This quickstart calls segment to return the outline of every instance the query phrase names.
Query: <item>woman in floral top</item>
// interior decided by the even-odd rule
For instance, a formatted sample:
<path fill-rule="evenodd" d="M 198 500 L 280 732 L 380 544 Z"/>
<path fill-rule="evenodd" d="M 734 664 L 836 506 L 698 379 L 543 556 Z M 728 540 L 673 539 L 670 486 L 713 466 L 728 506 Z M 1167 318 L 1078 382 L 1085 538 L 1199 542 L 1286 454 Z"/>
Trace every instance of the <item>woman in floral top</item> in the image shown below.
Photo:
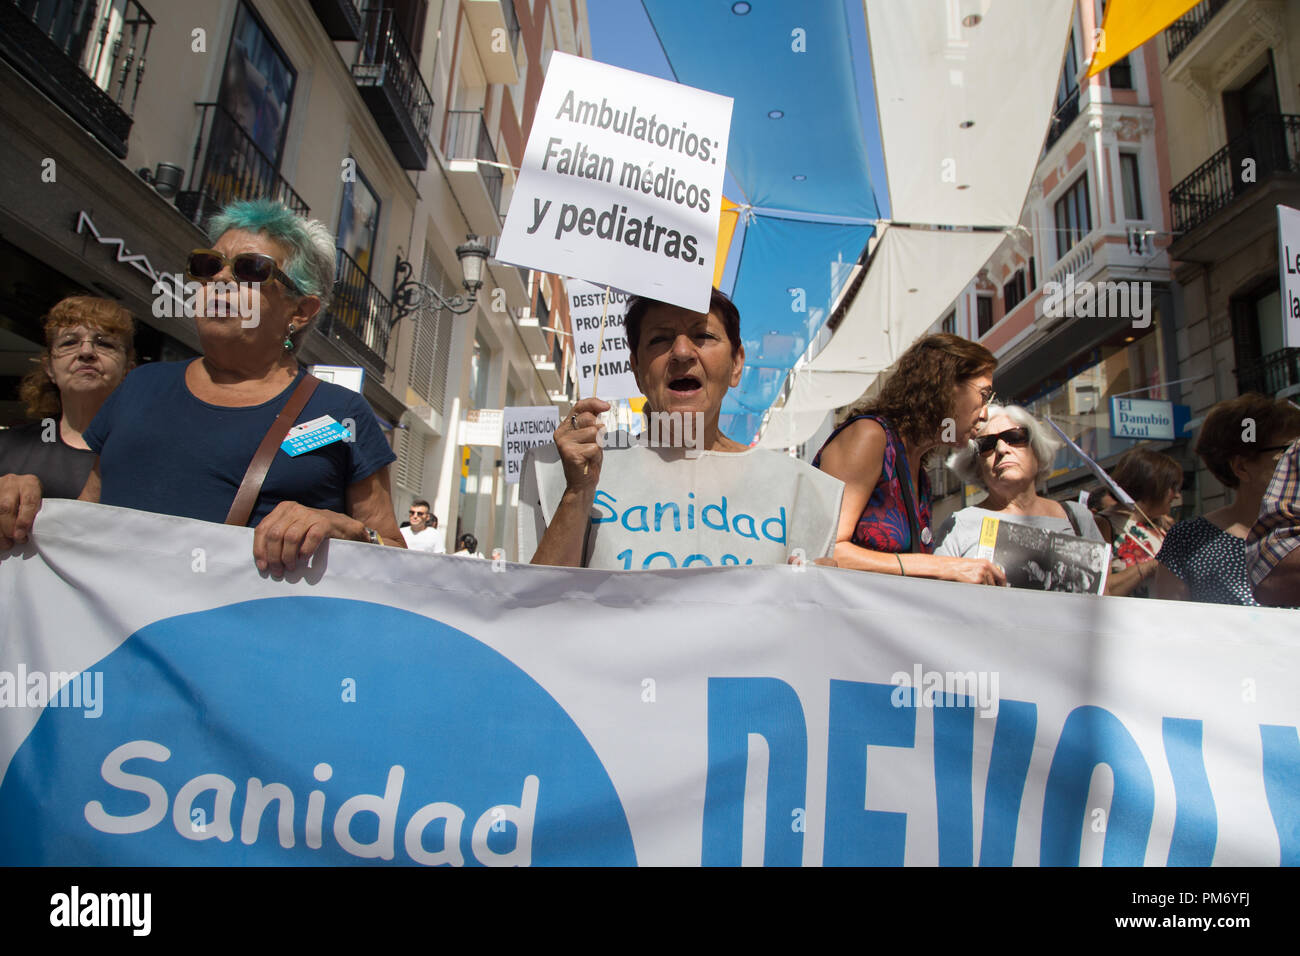
<path fill-rule="evenodd" d="M 1113 551 L 1111 571 L 1105 590 L 1108 595 L 1147 597 L 1159 566 L 1157 559 L 1165 534 L 1154 523 L 1169 515 L 1183 482 L 1182 465 L 1170 456 L 1141 447 L 1126 450 L 1111 472 L 1113 480 L 1136 501 L 1136 509 L 1121 504 L 1100 514 L 1097 522 L 1104 536 L 1111 542 Z"/>
<path fill-rule="evenodd" d="M 1004 572 L 988 560 L 934 555 L 930 515 L 930 494 L 922 462 L 928 453 L 941 447 L 964 447 L 987 416 L 996 358 L 984 347 L 949 333 L 923 337 L 904 353 L 876 399 L 854 413 L 834 431 L 814 460 L 813 465 L 845 482 L 834 552 L 838 566 L 882 573 L 998 585 L 1006 584 Z"/>

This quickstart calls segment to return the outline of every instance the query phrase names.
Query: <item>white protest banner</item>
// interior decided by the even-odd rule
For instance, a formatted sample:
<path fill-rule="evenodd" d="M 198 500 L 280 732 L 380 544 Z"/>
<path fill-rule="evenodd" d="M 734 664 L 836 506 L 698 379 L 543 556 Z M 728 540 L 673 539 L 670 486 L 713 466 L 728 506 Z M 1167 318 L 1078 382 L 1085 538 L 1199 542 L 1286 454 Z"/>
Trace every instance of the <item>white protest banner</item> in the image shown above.
<path fill-rule="evenodd" d="M 628 294 L 576 279 L 568 279 L 566 283 L 569 297 L 571 322 L 574 330 L 575 363 L 578 373 L 578 390 L 581 397 L 596 396 L 609 401 L 639 397 L 641 393 L 632 373 L 624 324 Z M 604 329 L 602 345 L 602 322 Z"/>
<path fill-rule="evenodd" d="M 730 98 L 555 51 L 552 55 L 496 256 L 498 261 L 558 274 L 576 276 L 701 312 L 708 311 L 732 105 Z"/>
<path fill-rule="evenodd" d="M 503 439 L 505 478 L 506 483 L 518 483 L 523 458 L 528 449 L 550 443 L 559 423 L 558 410 L 554 405 L 524 407 L 505 407 L 504 412 Z"/>
<path fill-rule="evenodd" d="M 71 501 L 45 501 L 30 542 L 0 559 L 0 865 L 560 865 L 597 864 L 1300 865 L 1300 618 L 1284 610 L 1000 589 L 811 566 L 740 567 L 625 573 L 473 561 L 337 540 L 282 581 L 256 572 L 251 530 Z"/>
<path fill-rule="evenodd" d="M 473 445 L 502 446 L 503 409 L 471 409 L 466 412 L 466 417 L 460 422 L 458 440 L 459 445 Z"/>
<path fill-rule="evenodd" d="M 1120 504 L 1131 505 L 1135 504 L 1134 499 L 1112 479 L 1104 469 L 1089 456 L 1051 419 L 1045 417 L 1046 421 L 1071 450 L 1076 454 L 1102 483 L 1107 486 Z"/>
<path fill-rule="evenodd" d="M 1278 204 L 1279 247 L 1283 324 L 1283 347 L 1288 348 L 1300 347 L 1300 210 Z"/>

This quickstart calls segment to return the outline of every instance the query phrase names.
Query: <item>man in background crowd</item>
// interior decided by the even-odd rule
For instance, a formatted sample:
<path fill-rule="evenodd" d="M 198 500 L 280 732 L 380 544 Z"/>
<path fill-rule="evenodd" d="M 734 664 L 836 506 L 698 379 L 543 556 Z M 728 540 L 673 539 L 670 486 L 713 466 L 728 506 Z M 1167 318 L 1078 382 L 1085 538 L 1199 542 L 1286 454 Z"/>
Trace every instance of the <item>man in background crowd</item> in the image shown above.
<path fill-rule="evenodd" d="M 437 532 L 438 520 L 431 512 L 429 503 L 422 499 L 417 499 L 411 505 L 408 513 L 410 526 L 400 529 L 409 549 L 438 554 L 445 553 L 445 545 Z"/>

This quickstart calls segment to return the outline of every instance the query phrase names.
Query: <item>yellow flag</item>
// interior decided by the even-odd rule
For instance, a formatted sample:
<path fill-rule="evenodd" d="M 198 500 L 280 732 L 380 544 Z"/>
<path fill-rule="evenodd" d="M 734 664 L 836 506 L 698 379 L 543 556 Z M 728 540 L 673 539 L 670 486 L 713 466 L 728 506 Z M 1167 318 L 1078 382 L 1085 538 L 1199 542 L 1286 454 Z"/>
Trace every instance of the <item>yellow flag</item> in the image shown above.
<path fill-rule="evenodd" d="M 713 277 L 713 287 L 720 287 L 725 266 L 731 244 L 739 218 L 739 209 L 737 204 L 723 196 L 721 205 L 718 244 L 715 257 L 715 267 Z"/>
<path fill-rule="evenodd" d="M 1110 0 L 1090 67 L 1086 76 L 1091 77 L 1112 65 L 1145 43 L 1196 5 L 1199 0 Z"/>

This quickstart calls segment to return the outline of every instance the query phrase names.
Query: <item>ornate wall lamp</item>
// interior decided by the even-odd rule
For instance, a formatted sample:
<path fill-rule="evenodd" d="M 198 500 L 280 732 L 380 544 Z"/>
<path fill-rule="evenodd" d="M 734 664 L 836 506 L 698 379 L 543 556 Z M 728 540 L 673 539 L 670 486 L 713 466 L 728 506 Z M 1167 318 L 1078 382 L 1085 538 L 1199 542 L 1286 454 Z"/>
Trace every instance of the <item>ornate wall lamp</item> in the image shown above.
<path fill-rule="evenodd" d="M 395 310 L 392 326 L 396 325 L 402 318 L 430 304 L 429 300 L 455 314 L 464 314 L 473 307 L 477 293 L 483 284 L 482 278 L 484 262 L 491 250 L 487 242 L 476 235 L 469 234 L 466 242 L 455 249 L 461 264 L 464 287 L 468 292 L 447 299 L 434 288 L 411 277 L 414 268 L 410 262 L 398 257 L 395 273 L 395 285 L 392 299 Z"/>

